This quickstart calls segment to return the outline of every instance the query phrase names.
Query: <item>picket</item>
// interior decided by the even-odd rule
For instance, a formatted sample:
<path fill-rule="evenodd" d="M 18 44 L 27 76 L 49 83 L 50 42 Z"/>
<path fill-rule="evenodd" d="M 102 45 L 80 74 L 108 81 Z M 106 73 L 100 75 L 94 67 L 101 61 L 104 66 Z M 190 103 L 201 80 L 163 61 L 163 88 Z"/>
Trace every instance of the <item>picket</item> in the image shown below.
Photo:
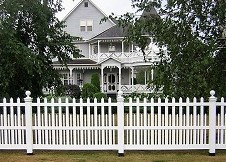
<path fill-rule="evenodd" d="M 166 98 L 163 100 L 159 98 L 156 100 L 152 97 L 149 101 L 146 97 L 143 100 L 138 98 L 134 101 L 130 97 L 128 101 L 124 101 L 122 93 L 118 94 L 117 102 L 113 102 L 110 97 L 108 100 L 101 99 L 101 101 L 88 99 L 70 100 L 67 98 L 63 101 L 60 97 L 58 100 L 52 99 L 49 102 L 46 98 L 42 99 L 38 98 L 35 103 L 30 96 L 30 92 L 26 92 L 27 96 L 23 101 L 17 99 L 15 103 L 11 98 L 8 103 L 5 97 L 0 105 L 0 149 L 27 149 L 27 154 L 32 154 L 34 149 L 65 150 L 118 150 L 119 155 L 123 155 L 125 150 L 167 150 L 202 149 L 209 149 L 209 155 L 215 155 L 215 149 L 226 149 L 226 104 L 223 97 L 218 103 L 212 90 L 209 102 L 204 102 L 203 98 L 199 99 L 195 98 L 191 101 L 188 97 L 184 102 L 181 97 L 179 100 Z"/>

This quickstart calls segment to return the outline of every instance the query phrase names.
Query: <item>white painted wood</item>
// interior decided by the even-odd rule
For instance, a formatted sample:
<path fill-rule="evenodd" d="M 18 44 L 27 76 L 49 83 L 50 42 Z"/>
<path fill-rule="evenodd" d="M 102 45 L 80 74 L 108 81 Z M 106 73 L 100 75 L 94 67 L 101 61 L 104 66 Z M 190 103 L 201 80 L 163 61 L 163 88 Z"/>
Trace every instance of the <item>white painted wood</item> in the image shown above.
<path fill-rule="evenodd" d="M 51 101 L 37 99 L 36 103 L 29 102 L 23 103 L 18 99 L 15 104 L 11 98 L 8 103 L 6 99 L 0 104 L 0 108 L 4 110 L 0 117 L 0 149 L 5 149 L 11 147 L 21 149 L 27 149 L 27 153 L 32 153 L 33 149 L 68 150 L 105 150 L 114 149 L 123 154 L 125 150 L 138 150 L 144 148 L 141 150 L 168 150 L 170 147 L 172 150 L 195 149 L 209 149 L 209 153 L 214 153 L 216 149 L 225 149 L 226 139 L 226 114 L 225 110 L 226 104 L 223 98 L 220 102 L 213 101 L 205 102 L 202 97 L 200 101 L 195 98 L 190 102 L 189 98 L 184 103 L 181 98 L 177 102 L 174 98 L 170 100 L 166 98 L 163 102 L 159 99 L 157 101 L 152 98 L 151 100 L 144 99 L 144 100 L 137 99 L 133 102 L 132 98 L 125 102 L 123 97 L 119 95 L 119 100 L 115 103 L 108 99 L 108 101 L 101 100 L 101 103 L 95 99 L 92 101 L 88 98 L 86 103 L 82 98 L 78 102 L 74 99 L 70 103 L 68 99 L 64 100 L 59 99 L 55 102 L 53 98 Z M 21 113 L 21 107 L 30 107 L 29 113 L 30 115 Z M 117 113 L 112 115 L 112 110 L 113 106 L 117 106 Z M 217 116 L 210 111 L 216 111 L 217 106 L 219 111 Z M 37 109 L 32 114 L 31 110 L 32 106 Z M 124 106 L 128 107 L 128 112 L 124 113 Z M 28 138 L 29 131 L 33 136 Z M 212 142 L 209 138 L 214 139 Z"/>
<path fill-rule="evenodd" d="M 175 98 L 173 98 L 172 101 L 172 126 L 175 126 Z M 176 141 L 175 138 L 175 134 L 176 130 L 174 128 L 172 131 L 172 143 L 174 146 Z"/>
<path fill-rule="evenodd" d="M 209 105 L 210 103 L 209 110 L 209 153 L 211 154 L 215 154 L 216 137 L 216 100 L 217 100 L 215 96 L 214 98 L 215 93 L 216 92 L 212 91 L 210 92 L 211 96 L 209 99 Z"/>
<path fill-rule="evenodd" d="M 25 100 L 25 109 L 26 125 L 26 140 L 27 150 L 27 154 L 32 154 L 33 152 L 33 140 L 32 125 L 32 98 L 30 97 L 31 93 L 32 92 L 28 91 L 26 93 L 27 97 L 23 100 Z"/>
<path fill-rule="evenodd" d="M 119 91 L 117 98 L 117 104 L 118 102 L 117 108 L 117 112 L 118 118 L 117 116 L 118 124 L 118 153 L 120 154 L 124 154 L 124 99 L 122 95 L 124 93 L 121 91 Z"/>

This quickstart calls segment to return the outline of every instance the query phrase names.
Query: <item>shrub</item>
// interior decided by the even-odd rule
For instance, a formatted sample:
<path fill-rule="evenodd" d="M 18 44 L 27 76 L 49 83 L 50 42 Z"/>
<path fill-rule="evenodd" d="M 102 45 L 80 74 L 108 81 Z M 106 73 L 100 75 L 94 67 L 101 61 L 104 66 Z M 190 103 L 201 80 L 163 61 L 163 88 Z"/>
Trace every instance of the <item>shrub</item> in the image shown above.
<path fill-rule="evenodd" d="M 89 98 L 87 97 L 92 98 L 93 98 L 93 95 L 98 92 L 98 91 L 97 87 L 90 83 L 87 83 L 83 85 L 82 92 L 82 97 L 85 98 Z"/>
<path fill-rule="evenodd" d="M 97 73 L 93 73 L 95 74 L 92 74 L 91 80 L 91 84 L 92 84 L 97 88 L 97 92 L 100 92 L 100 83 L 99 74 Z"/>
<path fill-rule="evenodd" d="M 66 95 L 72 97 L 70 98 L 74 98 L 79 99 L 81 95 L 81 91 L 79 86 L 77 85 L 65 85 L 65 93 Z"/>
<path fill-rule="evenodd" d="M 101 100 L 103 97 L 106 101 L 107 97 L 107 95 L 103 93 L 99 92 L 97 93 L 96 93 L 92 96 L 95 98 L 97 98 L 97 100 Z"/>
<path fill-rule="evenodd" d="M 142 69 L 138 70 L 138 72 L 136 78 L 136 83 L 139 84 L 145 84 L 145 71 Z"/>

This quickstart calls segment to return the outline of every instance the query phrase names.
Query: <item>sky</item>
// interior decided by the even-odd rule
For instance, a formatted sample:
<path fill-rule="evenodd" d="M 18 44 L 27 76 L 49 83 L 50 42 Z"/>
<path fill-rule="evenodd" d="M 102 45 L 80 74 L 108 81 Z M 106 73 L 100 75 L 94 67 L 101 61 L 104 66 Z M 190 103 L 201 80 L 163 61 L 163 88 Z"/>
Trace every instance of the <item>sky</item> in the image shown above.
<path fill-rule="evenodd" d="M 110 15 L 112 12 L 116 14 L 114 15 L 121 15 L 127 12 L 133 12 L 134 10 L 131 5 L 132 5 L 132 0 L 93 0 L 91 1 L 102 10 L 105 14 Z M 63 0 L 63 4 L 62 4 L 65 9 L 65 10 L 58 14 L 57 16 L 61 21 L 78 3 L 82 0 Z"/>

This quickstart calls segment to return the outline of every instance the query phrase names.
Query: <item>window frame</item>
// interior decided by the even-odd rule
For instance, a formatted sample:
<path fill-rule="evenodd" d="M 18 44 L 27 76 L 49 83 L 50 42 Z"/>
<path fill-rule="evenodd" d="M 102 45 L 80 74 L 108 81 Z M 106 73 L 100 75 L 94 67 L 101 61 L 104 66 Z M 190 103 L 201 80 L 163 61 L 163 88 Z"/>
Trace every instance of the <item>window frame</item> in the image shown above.
<path fill-rule="evenodd" d="M 70 78 L 69 73 L 62 73 L 62 77 L 63 75 L 62 80 L 63 85 L 69 85 L 70 83 Z"/>
<path fill-rule="evenodd" d="M 84 2 L 84 7 L 89 7 L 89 3 L 88 2 Z"/>
<path fill-rule="evenodd" d="M 80 21 L 80 31 L 83 32 L 89 32 L 93 31 L 93 20 L 87 20 L 89 19 L 83 20 L 85 19 L 81 20 Z"/>

